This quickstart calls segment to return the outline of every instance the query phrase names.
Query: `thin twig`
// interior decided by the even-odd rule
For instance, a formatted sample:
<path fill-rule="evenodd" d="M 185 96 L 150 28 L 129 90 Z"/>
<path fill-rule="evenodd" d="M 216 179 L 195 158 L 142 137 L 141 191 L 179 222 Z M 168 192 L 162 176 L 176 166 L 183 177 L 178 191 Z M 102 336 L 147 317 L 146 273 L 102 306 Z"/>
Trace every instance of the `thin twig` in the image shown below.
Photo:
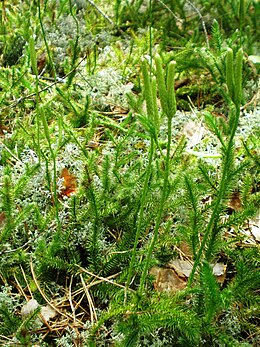
<path fill-rule="evenodd" d="M 76 71 L 76 70 L 88 56 L 88 54 L 86 54 L 74 68 L 65 75 L 65 76 L 61 78 L 57 78 L 57 80 L 49 85 L 38 91 L 38 94 L 43 93 L 41 92 L 45 91 L 59 83 L 66 80 L 67 77 L 71 74 Z M 12 108 L 16 106 L 21 102 L 32 97 L 36 95 L 36 93 L 35 92 L 28 95 L 21 97 L 12 104 L 4 107 L 0 109 L 0 112 L 7 109 Z"/>
<path fill-rule="evenodd" d="M 73 275 L 72 275 L 70 280 L 69 289 L 69 301 L 70 305 L 73 315 L 73 319 L 74 323 L 76 323 L 75 308 L 72 301 L 72 295 L 71 291 L 73 279 Z"/>
<path fill-rule="evenodd" d="M 16 282 L 19 292 L 22 293 L 22 294 L 26 300 L 26 301 L 30 301 L 29 300 L 24 291 L 17 278 L 16 279 L 16 275 L 14 273 L 14 278 Z"/>
<path fill-rule="evenodd" d="M 69 319 L 69 318 L 73 319 L 73 316 L 69 315 L 71 314 L 66 314 L 64 313 L 51 303 L 46 296 L 40 287 L 35 275 L 32 262 L 32 258 L 30 261 L 30 267 L 33 279 L 38 290 L 44 299 L 49 305 L 52 308 L 61 315 L 67 319 Z M 83 327 L 83 323 L 81 321 L 77 320 L 77 323 L 82 327 Z"/>
<path fill-rule="evenodd" d="M 81 270 L 89 275 L 94 277 L 111 284 L 115 286 L 117 286 L 121 288 L 125 289 L 127 288 L 126 287 L 122 285 L 109 280 L 110 279 L 106 278 L 96 275 L 89 271 L 83 268 L 76 264 L 76 266 L 80 268 Z M 126 289 L 128 290 L 133 292 L 135 291 L 129 288 Z"/>
<path fill-rule="evenodd" d="M 13 154 L 7 146 L 1 141 L 0 142 L 1 146 L 3 146 L 6 151 L 10 154 L 11 154 L 11 155 L 17 162 L 21 162 L 21 160 Z M 7 108 L 9 108 L 9 106 L 6 107 L 0 110 L 1 111 Z"/>
<path fill-rule="evenodd" d="M 27 278 L 22 266 L 20 266 L 24 279 L 27 286 L 27 288 L 30 294 L 31 298 L 33 298 L 33 295 L 30 288 L 29 284 L 27 280 Z"/>
<path fill-rule="evenodd" d="M 208 37 L 208 36 L 204 20 L 203 21 L 203 16 L 202 16 L 200 11 L 199 10 L 191 1 L 187 0 L 186 0 L 188 4 L 192 7 L 199 17 L 201 21 L 205 37 L 207 48 L 210 48 Z"/>
<path fill-rule="evenodd" d="M 13 339 L 6 337 L 8 336 L 0 335 L 0 337 L 6 340 L 11 341 Z"/>
<path fill-rule="evenodd" d="M 114 25 L 114 24 L 112 20 L 96 5 L 93 1 L 89 0 L 86 0 L 103 16 L 111 25 L 115 26 Z"/>
<path fill-rule="evenodd" d="M 90 294 L 88 289 L 83 278 L 82 274 L 80 274 L 80 278 L 83 286 L 84 291 L 87 297 L 87 299 L 89 303 L 89 307 L 91 319 L 91 323 L 94 324 L 95 321 L 97 321 L 97 317 L 93 301 Z"/>
<path fill-rule="evenodd" d="M 255 109 L 257 105 L 257 103 L 260 99 L 260 91 L 258 91 L 252 98 L 251 100 L 241 107 L 240 106 L 240 110 L 242 110 L 246 109 L 249 105 L 254 104 Z"/>
<path fill-rule="evenodd" d="M 174 14 L 172 10 L 162 1 L 161 0 L 157 0 L 166 10 L 170 12 L 177 22 L 183 23 L 182 22 L 184 21 L 178 17 L 178 16 Z"/>

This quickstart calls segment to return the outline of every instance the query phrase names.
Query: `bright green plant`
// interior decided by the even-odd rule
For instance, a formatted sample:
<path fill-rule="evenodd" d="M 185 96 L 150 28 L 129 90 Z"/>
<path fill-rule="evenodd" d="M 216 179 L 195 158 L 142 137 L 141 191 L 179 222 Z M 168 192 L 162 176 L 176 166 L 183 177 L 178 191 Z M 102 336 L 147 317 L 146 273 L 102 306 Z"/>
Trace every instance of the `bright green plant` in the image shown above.
<path fill-rule="evenodd" d="M 257 173 L 259 162 L 256 150 L 258 142 L 255 132 L 239 141 L 237 131 L 246 117 L 240 117 L 240 106 L 247 98 L 242 89 L 251 74 L 241 47 L 249 44 L 245 24 L 251 24 L 250 33 L 254 33 L 255 1 L 251 2 L 251 15 L 247 15 L 248 1 L 211 2 L 198 1 L 189 7 L 184 1 L 114 1 L 116 27 L 101 10 L 104 4 L 97 0 L 89 2 L 69 1 L 16 1 L 19 10 L 16 17 L 9 3 L 5 1 L 9 21 L 4 22 L 4 30 L 15 34 L 4 36 L 6 54 L 14 45 L 12 39 L 17 33 L 26 43 L 13 66 L 0 69 L 0 107 L 1 111 L 0 134 L 0 279 L 2 288 L 0 294 L 0 341 L 27 346 L 31 344 L 69 346 L 80 343 L 84 346 L 217 346 L 257 345 L 257 316 L 259 304 L 256 294 L 259 287 L 259 250 L 254 246 L 244 247 L 244 223 L 256 214 L 259 203 Z M 221 118 L 207 111 L 196 114 L 176 112 L 176 81 L 188 75 L 191 83 L 186 88 L 192 104 L 192 90 L 197 88 L 193 75 L 198 76 L 206 67 L 210 72 L 209 81 L 217 91 L 222 97 Z M 62 337 L 48 330 L 48 336 L 35 331 L 37 311 L 27 320 L 21 321 L 20 312 L 24 295 L 28 299 L 33 294 L 41 304 L 67 302 L 61 311 L 67 314 L 68 324 L 63 326 Z M 187 287 L 177 293 L 157 292 L 149 271 L 154 266 L 167 267 L 170 259 L 186 255 L 194 265 Z M 205 138 L 191 150 L 185 149 L 185 137 L 180 130 L 190 118 L 207 126 Z M 212 265 L 221 259 L 227 264 L 228 274 L 223 286 L 218 283 L 212 271 Z M 234 191 L 240 194 L 241 208 L 227 216 L 228 202 Z M 75 192 L 66 194 L 64 178 L 61 173 L 65 167 L 69 173 L 68 181 L 76 181 Z M 134 85 L 127 107 L 123 88 L 130 80 Z M 218 153 L 203 152 L 204 141 L 212 142 Z M 39 69 L 41 51 L 47 53 L 43 68 Z M 124 108 L 113 108 L 119 100 L 124 100 Z M 183 243 L 188 249 L 188 254 L 180 253 Z M 234 27 L 240 29 L 231 36 L 227 33 Z M 207 44 L 205 32 L 212 30 Z M 201 51 L 200 44 L 210 46 Z M 235 22 L 229 20 L 236 13 Z M 161 55 L 153 54 L 161 50 Z"/>
<path fill-rule="evenodd" d="M 174 86 L 174 72 L 175 62 L 170 63 L 166 74 L 162 66 L 161 58 L 158 56 L 155 58 L 156 68 L 155 76 L 150 79 L 147 66 L 147 61 L 142 61 L 142 69 L 144 81 L 144 94 L 146 102 L 147 112 L 147 116 L 140 116 L 140 120 L 150 134 L 150 139 L 149 158 L 145 173 L 145 179 L 141 194 L 140 207 L 138 213 L 135 238 L 130 265 L 128 270 L 127 285 L 127 291 L 129 286 L 133 281 L 133 269 L 137 270 L 136 265 L 138 258 L 137 246 L 143 232 L 144 224 L 144 212 L 147 205 L 148 184 L 151 180 L 151 175 L 154 170 L 152 163 L 155 158 L 155 146 L 159 146 L 158 139 L 158 134 L 162 120 L 166 118 L 167 122 L 167 137 L 166 154 L 163 158 L 164 162 L 164 170 L 160 173 L 162 181 L 161 195 L 158 200 L 158 209 L 154 216 L 155 220 L 155 224 L 153 234 L 150 242 L 147 247 L 147 252 L 143 268 L 141 271 L 140 280 L 136 294 L 127 293 L 126 305 L 119 312 L 117 308 L 117 301 L 111 307 L 107 316 L 100 320 L 92 333 L 94 334 L 97 329 L 107 320 L 122 314 L 128 310 L 128 302 L 134 299 L 135 305 L 131 309 L 130 317 L 118 325 L 119 330 L 126 336 L 118 345 L 125 346 L 131 345 L 136 347 L 140 341 L 140 337 L 148 334 L 158 328 L 158 323 L 162 327 L 170 326 L 174 334 L 178 334 L 179 328 L 181 324 L 187 324 L 180 315 L 169 315 L 164 322 L 162 315 L 168 303 L 161 298 L 164 309 L 158 313 L 158 322 L 154 321 L 154 325 L 147 321 L 146 315 L 149 315 L 150 302 L 142 298 L 147 289 L 147 273 L 153 262 L 152 257 L 153 252 L 158 239 L 158 234 L 167 200 L 177 187 L 173 185 L 170 189 L 170 170 L 171 164 L 176 159 L 171 155 L 172 139 L 172 120 L 176 111 L 176 104 Z M 183 339 L 191 343 L 195 337 L 196 333 L 192 331 L 192 326 L 186 336 L 182 334 Z M 162 112 L 158 114 L 156 99 L 156 83 L 162 106 Z M 140 310 L 145 310 L 141 316 L 136 313 Z M 94 336 L 92 334 L 91 343 L 94 347 Z"/>
<path fill-rule="evenodd" d="M 156 67 L 156 73 L 158 89 L 160 97 L 162 104 L 162 114 L 167 117 L 167 150 L 165 160 L 165 170 L 163 179 L 163 183 L 162 192 L 158 213 L 156 217 L 155 229 L 152 241 L 149 247 L 145 266 L 142 275 L 140 285 L 140 293 L 144 290 L 145 279 L 150 266 L 151 256 L 157 241 L 159 229 L 160 225 L 166 200 L 168 195 L 169 185 L 170 164 L 171 156 L 172 130 L 172 120 L 176 112 L 176 103 L 174 85 L 174 72 L 175 62 L 172 62 L 169 64 L 166 84 L 166 76 L 163 75 L 162 64 L 161 60 L 159 56 L 155 57 Z M 156 127 L 158 120 L 157 107 L 155 98 L 154 96 L 153 100 L 146 98 L 146 105 L 152 101 L 153 111 L 150 115 L 148 110 L 148 116 L 153 117 L 152 121 Z M 153 95 L 157 95 L 154 92 Z"/>
<path fill-rule="evenodd" d="M 228 49 L 226 59 L 227 63 L 226 72 L 227 70 L 226 81 L 228 90 L 231 101 L 228 127 L 226 137 L 224 138 L 225 134 L 221 134 L 217 125 L 212 117 L 208 116 L 208 124 L 215 133 L 222 145 L 222 171 L 217 193 L 215 200 L 212 204 L 213 209 L 200 246 L 197 254 L 196 254 L 194 266 L 189 281 L 192 283 L 195 273 L 204 253 L 207 261 L 209 261 L 212 257 L 215 242 L 217 238 L 220 229 L 217 225 L 219 221 L 221 211 L 223 207 L 223 203 L 228 197 L 232 188 L 232 184 L 238 173 L 242 170 L 244 165 L 236 166 L 234 162 L 234 137 L 237 129 L 240 113 L 240 107 L 242 96 L 242 76 L 243 54 L 242 48 L 238 52 L 234 61 L 233 52 L 230 48 Z M 209 182 L 211 177 L 206 177 Z"/>

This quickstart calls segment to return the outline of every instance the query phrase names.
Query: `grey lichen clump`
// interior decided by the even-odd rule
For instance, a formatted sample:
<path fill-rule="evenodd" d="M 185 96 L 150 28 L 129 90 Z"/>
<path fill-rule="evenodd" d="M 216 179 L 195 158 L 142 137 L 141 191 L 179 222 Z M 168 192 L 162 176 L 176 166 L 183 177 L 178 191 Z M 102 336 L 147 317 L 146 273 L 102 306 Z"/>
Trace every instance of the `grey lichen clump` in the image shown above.
<path fill-rule="evenodd" d="M 110 106 L 119 105 L 128 108 L 126 94 L 132 90 L 133 84 L 126 84 L 120 72 L 113 68 L 107 68 L 99 71 L 93 75 L 85 77 L 83 83 L 87 81 L 87 84 L 84 84 L 86 92 L 91 96 L 93 105 L 97 108 L 101 110 L 106 110 L 110 108 Z"/>
<path fill-rule="evenodd" d="M 84 12 L 79 11 L 75 17 L 68 15 L 61 15 L 53 26 L 47 20 L 44 26 L 46 40 L 51 51 L 53 62 L 60 77 L 67 72 L 66 68 L 73 54 L 77 53 L 81 58 L 93 51 L 95 47 L 101 48 L 107 46 L 111 41 L 111 35 L 106 31 L 95 34 L 88 30 L 87 29 L 84 16 Z M 47 52 L 43 38 L 40 38 L 35 46 L 39 54 L 41 52 Z M 74 47 L 76 41 L 78 47 Z M 73 52 L 75 48 L 77 52 Z"/>

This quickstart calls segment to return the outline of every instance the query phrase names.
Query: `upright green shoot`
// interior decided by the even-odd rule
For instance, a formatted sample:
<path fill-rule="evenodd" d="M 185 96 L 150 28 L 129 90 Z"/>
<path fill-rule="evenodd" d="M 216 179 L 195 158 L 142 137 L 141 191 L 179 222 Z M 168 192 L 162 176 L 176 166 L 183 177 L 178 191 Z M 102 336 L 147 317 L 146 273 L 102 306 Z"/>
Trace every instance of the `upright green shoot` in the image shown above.
<path fill-rule="evenodd" d="M 130 263 L 128 271 L 127 284 L 127 288 L 129 287 L 131 280 L 133 272 L 134 265 L 136 261 L 137 248 L 142 228 L 145 206 L 146 198 L 149 187 L 149 182 L 151 174 L 153 157 L 154 157 L 154 151 L 155 147 L 153 134 L 151 134 L 150 143 L 148 163 L 146 169 L 144 185 L 142 191 L 141 197 L 137 224 L 133 249 Z M 144 82 L 144 92 L 147 110 L 147 115 L 148 121 L 152 124 L 154 124 L 154 118 L 156 113 L 154 109 L 155 103 L 154 105 L 154 100 L 155 90 L 152 90 L 155 88 L 155 84 L 151 83 L 148 71 L 147 62 L 146 60 L 142 60 L 142 71 Z"/>
<path fill-rule="evenodd" d="M 41 127 L 40 123 L 42 121 L 46 138 L 48 143 L 51 155 L 53 162 L 53 183 L 52 187 L 53 191 L 54 205 L 55 207 L 57 224 L 60 230 L 60 224 L 58 206 L 57 181 L 56 158 L 56 154 L 53 149 L 50 136 L 49 129 L 46 119 L 43 108 L 40 108 L 39 87 L 39 80 L 36 55 L 34 39 L 31 31 L 29 39 L 29 48 L 31 64 L 32 70 L 36 78 L 35 95 L 36 93 L 36 109 L 37 131 L 37 149 L 39 161 L 40 163 L 42 154 L 40 146 L 40 131 Z"/>
<path fill-rule="evenodd" d="M 45 136 L 47 140 L 51 156 L 53 163 L 53 182 L 52 186 L 53 194 L 53 201 L 55 209 L 55 213 L 57 222 L 59 232 L 61 230 L 61 226 L 59 216 L 59 205 L 57 189 L 57 174 L 56 159 L 57 153 L 53 149 L 50 134 L 48 125 L 44 111 L 45 110 L 41 108 L 39 111 L 40 111 L 41 118 L 43 125 Z"/>
<path fill-rule="evenodd" d="M 51 54 L 49 47 L 49 45 L 47 41 L 43 24 L 42 20 L 41 7 L 41 1 L 39 0 L 37 2 L 38 12 L 38 16 L 42 33 L 43 38 L 47 52 L 48 57 L 50 66 L 51 66 L 51 71 L 53 74 L 55 80 L 56 78 L 56 70 L 52 59 Z"/>
<path fill-rule="evenodd" d="M 225 143 L 222 147 L 222 172 L 218 190 L 215 200 L 213 203 L 213 209 L 208 224 L 207 224 L 201 244 L 196 256 L 194 264 L 189 280 L 189 285 L 193 282 L 196 270 L 201 262 L 203 255 L 208 262 L 211 259 L 215 241 L 220 230 L 217 225 L 220 217 L 222 206 L 230 190 L 230 185 L 232 181 L 234 169 L 234 138 L 238 125 L 240 113 L 240 105 L 242 97 L 242 77 L 243 55 L 242 48 L 237 53 L 235 59 L 233 57 L 233 51 L 228 48 L 226 59 L 226 72 L 227 70 L 226 80 L 229 96 L 231 100 L 230 107 L 230 113 L 231 121 L 229 121 L 229 133 Z"/>
<path fill-rule="evenodd" d="M 73 52 L 71 62 L 71 66 L 70 70 L 73 72 L 69 74 L 67 81 L 67 86 L 68 88 L 71 84 L 74 77 L 76 73 L 75 66 L 79 53 L 79 24 L 77 19 L 74 13 L 73 12 L 73 8 L 72 2 L 73 1 L 69 0 L 69 3 L 70 13 L 72 17 L 75 22 L 76 26 L 76 37 L 75 42 L 71 43 L 73 47 Z"/>
<path fill-rule="evenodd" d="M 246 8 L 245 10 L 246 5 L 246 1 L 244 0 L 240 0 L 239 3 L 239 9 L 238 7 L 239 13 L 238 15 L 239 19 L 239 23 L 240 39 L 240 45 L 242 45 L 242 39 L 244 31 L 245 15 Z"/>
<path fill-rule="evenodd" d="M 172 119 L 176 112 L 176 104 L 174 84 L 175 62 L 169 62 L 167 84 L 166 81 L 166 77 L 163 71 L 161 58 L 157 55 L 155 59 L 156 63 L 156 73 L 158 89 L 161 101 L 163 100 L 163 111 L 167 118 L 167 151 L 165 161 L 165 169 L 163 177 L 163 184 L 160 202 L 158 212 L 156 218 L 155 227 L 153 237 L 150 244 L 148 248 L 148 253 L 145 262 L 141 277 L 139 291 L 140 295 L 144 290 L 146 277 L 150 265 L 152 253 L 154 249 L 156 242 L 158 238 L 158 234 L 165 203 L 167 196 L 169 185 L 170 161 L 170 157 L 172 138 Z"/>

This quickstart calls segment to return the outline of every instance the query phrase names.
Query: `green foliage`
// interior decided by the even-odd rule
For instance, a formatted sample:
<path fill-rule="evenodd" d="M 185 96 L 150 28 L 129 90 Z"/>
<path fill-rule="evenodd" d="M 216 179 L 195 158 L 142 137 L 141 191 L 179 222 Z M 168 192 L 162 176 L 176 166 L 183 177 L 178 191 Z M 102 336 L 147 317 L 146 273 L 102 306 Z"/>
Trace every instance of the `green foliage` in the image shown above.
<path fill-rule="evenodd" d="M 1 37 L 5 45 L 1 46 L 0 90 L 0 257 L 0 335 L 6 345 L 78 346 L 257 346 L 259 301 L 256 295 L 259 285 L 259 251 L 254 238 L 246 228 L 257 214 L 259 203 L 258 140 L 252 96 L 255 92 L 256 69 L 246 56 L 256 53 L 258 4 L 254 1 L 119 1 L 110 2 L 98 1 L 16 1 L 12 3 L 6 0 L 1 2 Z M 27 318 L 21 319 L 22 302 L 36 296 L 41 306 L 48 304 L 58 312 L 57 317 L 44 323 L 40 331 L 37 320 L 40 308 Z M 176 291 L 160 291 L 160 279 L 151 275 L 153 267 L 171 271 L 182 284 Z M 169 260 L 186 258 L 193 266 L 188 279 L 169 269 Z M 213 265 L 221 261 L 227 265 L 226 279 L 220 284 L 213 271 Z M 192 142 L 185 128 L 192 128 L 191 122 L 202 125 L 203 134 L 199 140 Z M 186 105 L 192 112 L 180 112 L 181 105 Z M 231 201 L 239 195 L 238 207 Z M 201 113 L 196 110 L 208 104 Z M 58 328 L 51 329 L 57 322 Z"/>

